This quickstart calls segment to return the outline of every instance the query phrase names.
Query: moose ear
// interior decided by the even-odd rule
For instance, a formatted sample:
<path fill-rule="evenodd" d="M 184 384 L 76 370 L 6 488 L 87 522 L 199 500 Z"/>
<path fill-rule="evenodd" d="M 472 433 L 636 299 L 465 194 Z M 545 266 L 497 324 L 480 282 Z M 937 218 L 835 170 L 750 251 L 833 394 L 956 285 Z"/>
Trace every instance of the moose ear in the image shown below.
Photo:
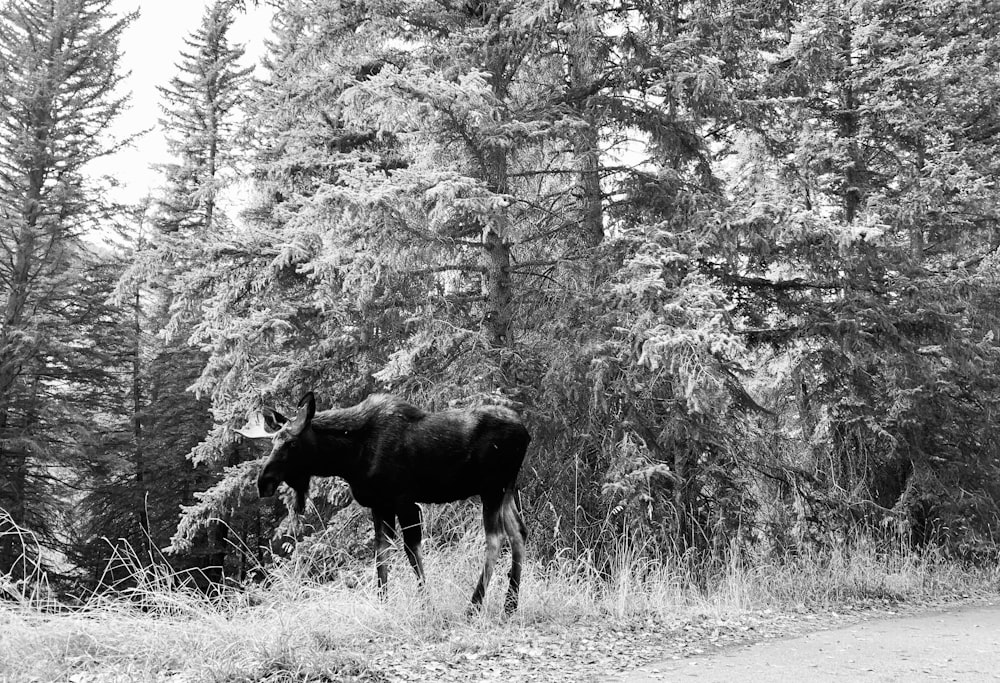
<path fill-rule="evenodd" d="M 315 398 L 313 392 L 308 392 L 302 398 L 299 403 L 297 414 L 287 429 L 294 434 L 300 434 L 311 422 L 315 413 Z"/>
<path fill-rule="evenodd" d="M 274 409 L 265 407 L 262 410 L 263 421 L 267 428 L 273 432 L 279 430 L 289 419 Z"/>
<path fill-rule="evenodd" d="M 312 420 L 315 413 L 316 408 L 315 395 L 310 391 L 305 394 L 300 400 L 298 406 L 301 411 L 304 407 L 307 412 L 307 422 Z"/>

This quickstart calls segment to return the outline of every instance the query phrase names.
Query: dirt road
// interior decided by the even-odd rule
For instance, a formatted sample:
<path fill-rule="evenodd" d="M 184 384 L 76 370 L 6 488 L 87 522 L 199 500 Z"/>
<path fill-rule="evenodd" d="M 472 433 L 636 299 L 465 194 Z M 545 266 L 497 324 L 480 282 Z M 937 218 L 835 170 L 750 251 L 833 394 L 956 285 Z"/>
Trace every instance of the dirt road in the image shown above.
<path fill-rule="evenodd" d="M 931 613 L 886 620 L 870 621 L 832 630 L 816 632 L 792 639 L 764 642 L 710 656 L 671 660 L 645 666 L 619 678 L 624 683 L 650 683 L 654 681 L 696 681 L 700 683 L 765 682 L 888 681 L 957 681 L 961 682 L 1000 681 L 1000 605 Z"/>

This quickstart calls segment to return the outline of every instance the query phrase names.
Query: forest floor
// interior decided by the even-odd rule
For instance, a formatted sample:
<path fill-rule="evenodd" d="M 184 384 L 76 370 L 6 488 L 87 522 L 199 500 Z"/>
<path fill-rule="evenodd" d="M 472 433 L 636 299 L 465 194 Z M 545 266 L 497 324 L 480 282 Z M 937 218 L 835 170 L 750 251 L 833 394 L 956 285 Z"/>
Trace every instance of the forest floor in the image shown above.
<path fill-rule="evenodd" d="M 575 565 L 552 570 L 533 566 L 526 574 L 521 608 L 509 619 L 500 614 L 504 577 L 499 571 L 483 613 L 468 618 L 464 609 L 478 557 L 443 554 L 430 562 L 428 593 L 419 594 L 403 566 L 394 565 L 388 602 L 380 602 L 372 593 L 366 573 L 321 584 L 292 576 L 212 601 L 193 593 L 147 585 L 126 598 L 93 599 L 83 607 L 53 611 L 44 605 L 0 603 L 0 681 L 68 681 L 72 683 L 107 683 L 113 681 L 214 682 L 369 681 L 591 681 L 628 680 L 629 672 L 657 681 L 664 660 L 706 659 L 736 647 L 950 607 L 974 607 L 1000 600 L 995 574 L 919 559 L 852 555 L 850 559 L 826 557 L 822 562 L 731 570 L 708 587 L 694 588 L 675 571 L 650 571 L 649 567 L 625 563 L 617 576 L 596 578 Z"/>
<path fill-rule="evenodd" d="M 637 681 L 674 680 L 663 675 L 672 668 L 668 664 L 700 660 L 750 644 L 777 641 L 879 620 L 910 617 L 945 608 L 969 609 L 998 602 L 1000 594 L 953 602 L 902 604 L 887 600 L 869 600 L 840 606 L 839 611 L 814 611 L 803 607 L 786 611 L 766 610 L 727 614 L 697 612 L 672 618 L 582 619 L 573 622 L 524 625 L 516 630 L 517 638 L 484 651 L 477 648 L 462 628 L 443 636 L 439 642 L 401 643 L 387 651 L 358 652 L 353 663 L 341 671 L 347 677 L 362 681 Z M 770 680 L 731 673 L 721 680 Z M 704 667 L 698 670 L 700 681 Z"/>

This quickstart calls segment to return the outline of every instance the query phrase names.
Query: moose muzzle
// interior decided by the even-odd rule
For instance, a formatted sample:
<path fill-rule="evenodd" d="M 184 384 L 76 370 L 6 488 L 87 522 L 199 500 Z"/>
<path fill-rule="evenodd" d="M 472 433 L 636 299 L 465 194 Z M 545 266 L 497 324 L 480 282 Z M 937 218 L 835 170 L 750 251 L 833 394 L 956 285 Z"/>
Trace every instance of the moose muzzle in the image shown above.
<path fill-rule="evenodd" d="M 270 497 L 276 494 L 279 482 L 278 480 L 266 474 L 262 473 L 259 477 L 257 483 L 258 491 L 260 498 Z"/>

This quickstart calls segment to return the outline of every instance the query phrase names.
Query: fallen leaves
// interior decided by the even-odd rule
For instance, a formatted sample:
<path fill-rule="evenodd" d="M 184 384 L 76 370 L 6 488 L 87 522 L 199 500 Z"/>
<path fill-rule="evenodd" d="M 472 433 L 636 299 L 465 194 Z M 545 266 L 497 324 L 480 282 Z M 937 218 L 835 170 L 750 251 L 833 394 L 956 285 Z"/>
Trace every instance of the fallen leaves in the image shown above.
<path fill-rule="evenodd" d="M 837 611 L 816 609 L 800 603 L 785 611 L 766 609 L 721 617 L 705 614 L 661 618 L 646 616 L 618 620 L 607 616 L 556 623 L 497 624 L 489 621 L 452 624 L 435 643 L 402 643 L 382 651 L 370 651 L 370 669 L 383 673 L 389 681 L 586 681 L 606 680 L 652 662 L 703 656 L 758 641 L 798 635 L 811 631 L 836 627 L 859 620 L 864 616 L 885 616 L 897 613 L 901 606 L 891 601 L 878 600 L 855 604 L 838 604 Z"/>
<path fill-rule="evenodd" d="M 749 613 L 722 619 L 699 615 L 681 619 L 658 619 L 646 617 L 629 620 L 598 619 L 564 624 L 536 624 L 507 629 L 489 626 L 479 636 L 483 643 L 479 649 L 474 645 L 475 635 L 468 632 L 472 625 L 455 626 L 452 634 L 439 643 L 411 643 L 371 655 L 370 667 L 385 673 L 391 681 L 484 681 L 517 680 L 550 681 L 606 679 L 610 675 L 630 670 L 649 662 L 665 659 L 698 656 L 785 632 L 795 618 L 773 613 Z"/>

